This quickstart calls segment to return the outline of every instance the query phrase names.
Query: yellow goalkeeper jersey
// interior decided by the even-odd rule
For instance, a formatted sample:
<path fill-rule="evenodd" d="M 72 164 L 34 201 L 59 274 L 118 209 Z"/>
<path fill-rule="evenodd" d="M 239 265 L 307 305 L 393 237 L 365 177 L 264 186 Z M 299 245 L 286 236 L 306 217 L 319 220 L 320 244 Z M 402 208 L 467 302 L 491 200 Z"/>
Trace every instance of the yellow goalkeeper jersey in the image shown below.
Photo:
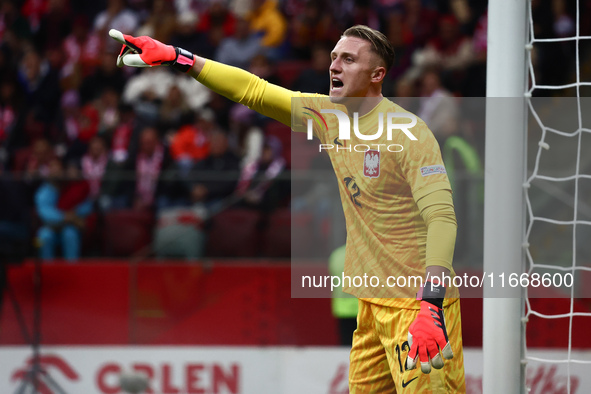
<path fill-rule="evenodd" d="M 386 131 L 387 113 L 411 114 L 385 97 L 370 112 L 358 117 L 358 129 L 365 135 L 374 134 L 378 129 L 379 117 L 383 117 L 383 133 L 377 140 L 369 141 L 362 140 L 351 130 L 349 140 L 339 139 L 339 125 L 337 115 L 323 114 L 323 122 L 314 122 L 314 133 L 324 145 L 333 145 L 333 149 L 327 149 L 337 177 L 346 220 L 347 234 L 345 273 L 347 277 L 378 277 L 370 284 L 368 279 L 360 286 L 344 284 L 344 291 L 373 303 L 402 308 L 418 308 L 419 304 L 414 298 L 417 289 L 410 281 L 412 277 L 424 277 L 427 263 L 427 227 L 416 204 L 418 200 L 438 190 L 451 190 L 437 141 L 424 122 L 416 116 L 417 124 L 408 130 L 417 140 L 413 140 L 405 133 L 395 128 L 389 140 Z M 217 92 L 300 131 L 305 131 L 307 123 L 304 107 L 320 112 L 320 108 L 339 108 L 322 99 L 323 95 L 294 92 L 269 83 L 247 72 L 208 60 L 197 80 Z M 292 102 L 293 97 L 301 97 L 301 113 L 294 114 L 292 123 Z M 431 263 L 451 268 L 451 260 Z M 408 123 L 409 119 L 400 120 L 394 119 L 394 123 Z"/>

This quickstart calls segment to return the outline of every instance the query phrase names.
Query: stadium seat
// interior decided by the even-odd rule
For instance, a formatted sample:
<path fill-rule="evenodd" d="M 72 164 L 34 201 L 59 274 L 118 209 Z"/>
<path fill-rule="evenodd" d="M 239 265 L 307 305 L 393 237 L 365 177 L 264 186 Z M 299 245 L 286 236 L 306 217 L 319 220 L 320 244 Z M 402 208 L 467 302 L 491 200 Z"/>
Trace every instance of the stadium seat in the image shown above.
<path fill-rule="evenodd" d="M 114 257 L 128 257 L 139 251 L 147 246 L 151 243 L 154 220 L 154 215 L 148 211 L 124 210 L 115 210 L 105 214 L 104 220 L 103 237 L 104 245 L 103 249 L 105 256 Z"/>
<path fill-rule="evenodd" d="M 82 233 L 82 256 L 91 255 L 96 252 L 99 251 L 102 244 L 101 239 L 103 234 L 100 231 L 99 218 L 98 213 L 94 212 L 85 218 L 85 226 Z"/>
<path fill-rule="evenodd" d="M 291 219 L 290 210 L 286 208 L 287 209 L 279 209 L 271 215 L 262 236 L 262 253 L 264 257 L 279 257 L 288 258 L 291 254 Z"/>
<path fill-rule="evenodd" d="M 263 233 L 262 244 L 262 253 L 264 257 L 283 258 L 290 258 L 292 255 L 292 242 L 294 242 L 294 247 L 297 248 L 296 257 L 314 257 L 318 244 L 321 240 L 315 239 L 312 214 L 306 213 L 291 213 L 289 208 L 281 208 L 272 214 Z"/>
<path fill-rule="evenodd" d="M 258 211 L 248 209 L 234 208 L 223 212 L 213 217 L 208 233 L 208 237 L 206 249 L 206 256 L 211 257 L 255 257 L 259 251 L 259 243 L 260 237 L 259 233 L 260 215 Z"/>

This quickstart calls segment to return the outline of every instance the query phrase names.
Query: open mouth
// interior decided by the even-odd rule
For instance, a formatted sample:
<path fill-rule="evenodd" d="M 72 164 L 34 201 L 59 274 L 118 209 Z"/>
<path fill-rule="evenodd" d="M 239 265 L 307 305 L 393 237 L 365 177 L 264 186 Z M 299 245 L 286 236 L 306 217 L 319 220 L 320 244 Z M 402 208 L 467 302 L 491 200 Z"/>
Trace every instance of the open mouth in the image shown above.
<path fill-rule="evenodd" d="M 339 89 L 343 87 L 344 85 L 342 81 L 340 79 L 336 78 L 332 78 L 331 82 L 332 84 L 332 89 Z"/>

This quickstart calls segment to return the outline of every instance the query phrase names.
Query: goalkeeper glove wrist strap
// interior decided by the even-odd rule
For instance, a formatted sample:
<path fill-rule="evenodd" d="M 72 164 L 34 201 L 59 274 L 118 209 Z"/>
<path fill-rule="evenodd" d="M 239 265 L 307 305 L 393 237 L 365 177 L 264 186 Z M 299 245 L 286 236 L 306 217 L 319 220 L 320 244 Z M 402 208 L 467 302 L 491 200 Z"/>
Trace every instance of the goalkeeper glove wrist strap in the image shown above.
<path fill-rule="evenodd" d="M 421 300 L 428 302 L 441 309 L 443 305 L 443 301 L 445 297 L 446 289 L 443 285 L 435 285 L 431 282 L 427 281 L 424 286 Z"/>
<path fill-rule="evenodd" d="M 192 67 L 195 62 L 195 59 L 193 53 L 178 47 L 174 47 L 177 55 L 175 61 L 171 65 L 173 68 L 186 74 Z"/>

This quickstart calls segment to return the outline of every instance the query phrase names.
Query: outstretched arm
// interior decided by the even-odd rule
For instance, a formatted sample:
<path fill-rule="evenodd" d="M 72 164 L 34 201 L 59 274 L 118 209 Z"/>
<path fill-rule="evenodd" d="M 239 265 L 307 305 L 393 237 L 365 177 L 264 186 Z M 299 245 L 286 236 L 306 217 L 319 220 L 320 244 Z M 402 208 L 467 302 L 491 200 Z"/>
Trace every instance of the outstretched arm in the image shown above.
<path fill-rule="evenodd" d="M 300 94 L 270 83 L 253 74 L 241 69 L 196 56 L 195 66 L 187 73 L 210 89 L 233 101 L 240 103 L 264 115 L 277 120 L 286 125 L 291 127 L 291 98 Z"/>
<path fill-rule="evenodd" d="M 123 45 L 122 49 L 117 61 L 117 66 L 148 67 L 166 65 L 187 73 L 205 86 L 233 101 L 243 104 L 264 115 L 291 126 L 291 98 L 300 94 L 270 83 L 248 72 L 238 68 L 225 65 L 193 54 L 183 49 L 164 44 L 147 36 L 135 37 L 123 34 L 113 28 L 108 34 Z"/>

